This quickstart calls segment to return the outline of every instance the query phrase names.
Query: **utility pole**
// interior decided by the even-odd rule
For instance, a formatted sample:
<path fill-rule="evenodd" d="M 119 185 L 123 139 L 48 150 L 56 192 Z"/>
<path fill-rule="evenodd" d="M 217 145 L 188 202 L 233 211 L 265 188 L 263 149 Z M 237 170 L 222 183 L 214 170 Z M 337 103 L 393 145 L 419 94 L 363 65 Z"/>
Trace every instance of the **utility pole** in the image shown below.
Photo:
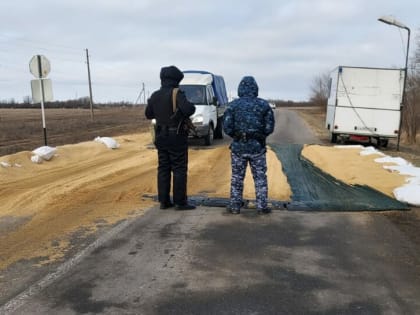
<path fill-rule="evenodd" d="M 142 84 L 143 88 L 143 92 L 144 100 L 143 104 L 146 104 L 146 96 L 145 87 L 145 83 L 143 82 Z"/>
<path fill-rule="evenodd" d="M 135 106 L 141 98 L 142 94 L 143 96 L 144 104 L 146 104 L 145 86 L 144 82 L 143 84 L 142 82 L 142 88 L 134 104 Z"/>
<path fill-rule="evenodd" d="M 86 49 L 86 56 L 87 64 L 88 78 L 89 88 L 90 102 L 91 118 L 92 122 L 94 120 L 93 103 L 92 91 L 91 80 L 90 71 L 89 58 L 88 49 Z"/>

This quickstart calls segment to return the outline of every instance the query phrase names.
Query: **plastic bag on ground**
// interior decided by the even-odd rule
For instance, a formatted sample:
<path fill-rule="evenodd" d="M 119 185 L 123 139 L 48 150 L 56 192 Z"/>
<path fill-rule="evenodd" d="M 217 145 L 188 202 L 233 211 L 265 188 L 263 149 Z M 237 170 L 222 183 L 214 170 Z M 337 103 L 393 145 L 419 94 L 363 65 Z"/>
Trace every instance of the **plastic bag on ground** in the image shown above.
<path fill-rule="evenodd" d="M 96 137 L 94 140 L 94 141 L 99 142 L 105 144 L 108 148 L 113 149 L 119 148 L 119 145 L 117 141 L 112 138 L 108 137 Z"/>
<path fill-rule="evenodd" d="M 31 160 L 32 162 L 37 164 L 41 164 L 43 160 L 40 156 L 36 155 L 32 155 L 31 158 Z"/>

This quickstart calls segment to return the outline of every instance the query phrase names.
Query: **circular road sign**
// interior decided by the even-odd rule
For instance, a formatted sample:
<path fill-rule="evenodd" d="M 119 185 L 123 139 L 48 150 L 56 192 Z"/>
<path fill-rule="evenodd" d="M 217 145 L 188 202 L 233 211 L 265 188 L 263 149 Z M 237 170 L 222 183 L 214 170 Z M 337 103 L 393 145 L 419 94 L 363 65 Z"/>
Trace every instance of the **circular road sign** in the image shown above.
<path fill-rule="evenodd" d="M 36 55 L 31 58 L 29 65 L 30 71 L 36 78 L 44 78 L 49 74 L 50 70 L 50 63 L 48 59 L 45 56 L 41 55 Z"/>

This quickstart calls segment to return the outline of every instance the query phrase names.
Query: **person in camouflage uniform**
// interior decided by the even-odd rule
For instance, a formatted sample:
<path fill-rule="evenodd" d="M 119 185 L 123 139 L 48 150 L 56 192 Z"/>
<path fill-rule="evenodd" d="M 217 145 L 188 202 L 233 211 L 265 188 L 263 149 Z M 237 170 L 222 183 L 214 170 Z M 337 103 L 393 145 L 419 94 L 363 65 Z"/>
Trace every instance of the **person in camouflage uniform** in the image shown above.
<path fill-rule="evenodd" d="M 275 123 L 272 109 L 267 101 L 258 97 L 258 86 L 255 80 L 252 76 L 245 76 L 241 81 L 238 87 L 238 94 L 239 98 L 229 103 L 224 115 L 224 122 L 223 128 L 225 133 L 230 136 L 233 140 L 230 146 L 231 152 L 231 161 L 232 171 L 230 201 L 229 209 L 231 213 L 238 214 L 243 203 L 242 197 L 243 193 L 244 179 L 248 163 L 249 163 L 255 184 L 256 202 L 258 213 L 268 213 L 272 211 L 267 207 L 267 198 L 268 192 L 266 170 L 267 172 L 266 155 L 266 137 L 273 132 Z"/>

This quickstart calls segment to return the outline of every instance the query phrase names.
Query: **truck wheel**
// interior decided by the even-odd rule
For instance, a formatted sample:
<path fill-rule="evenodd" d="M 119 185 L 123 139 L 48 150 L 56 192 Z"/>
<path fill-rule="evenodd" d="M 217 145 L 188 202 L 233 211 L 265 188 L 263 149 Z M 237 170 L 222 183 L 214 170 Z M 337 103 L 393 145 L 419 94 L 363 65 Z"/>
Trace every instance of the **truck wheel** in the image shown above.
<path fill-rule="evenodd" d="M 214 138 L 217 139 L 223 139 L 223 119 L 219 118 L 217 121 L 217 126 L 214 132 Z"/>
<path fill-rule="evenodd" d="M 332 133 L 331 138 L 331 143 L 337 143 L 337 137 L 338 135 L 334 133 Z"/>
<path fill-rule="evenodd" d="M 378 147 L 382 147 L 386 148 L 388 145 L 388 139 L 379 139 L 378 142 Z"/>
<path fill-rule="evenodd" d="M 204 142 L 206 146 L 210 146 L 213 142 L 214 136 L 214 129 L 212 124 L 210 124 L 209 128 L 208 133 L 204 138 Z"/>

